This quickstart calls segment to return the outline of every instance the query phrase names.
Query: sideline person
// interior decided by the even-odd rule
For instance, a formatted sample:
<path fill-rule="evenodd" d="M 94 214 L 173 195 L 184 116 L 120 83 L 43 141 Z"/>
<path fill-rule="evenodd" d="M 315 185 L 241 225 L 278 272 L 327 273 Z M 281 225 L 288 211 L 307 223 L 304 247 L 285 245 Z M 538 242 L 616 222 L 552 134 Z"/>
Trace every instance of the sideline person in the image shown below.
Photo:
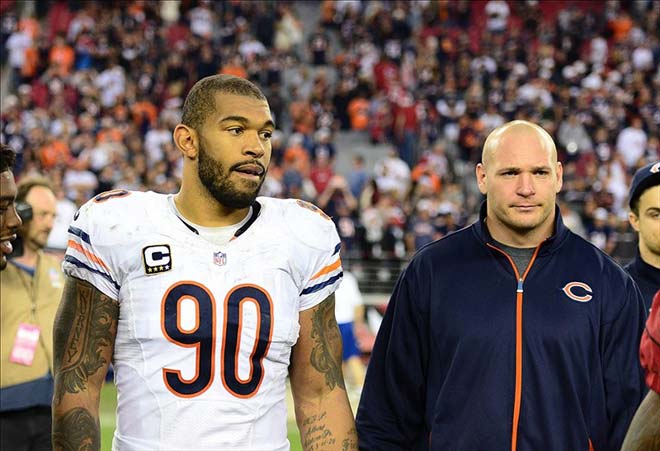
<path fill-rule="evenodd" d="M 501 125 L 487 137 L 476 173 L 479 189 L 486 197 L 477 222 L 420 249 L 400 277 L 392 295 L 374 347 L 356 419 L 361 450 L 510 450 L 515 451 L 618 450 L 643 393 L 644 383 L 637 357 L 645 316 L 641 294 L 630 276 L 607 255 L 565 228 L 555 199 L 562 186 L 562 169 L 553 140 L 547 132 L 533 123 L 518 120 Z"/>

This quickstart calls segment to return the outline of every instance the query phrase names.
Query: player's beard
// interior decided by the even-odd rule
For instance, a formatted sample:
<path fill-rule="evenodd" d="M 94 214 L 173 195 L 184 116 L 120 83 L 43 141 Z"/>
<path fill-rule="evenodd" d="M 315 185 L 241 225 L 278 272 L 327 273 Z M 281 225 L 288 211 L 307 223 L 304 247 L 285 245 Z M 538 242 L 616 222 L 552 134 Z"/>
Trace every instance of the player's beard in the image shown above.
<path fill-rule="evenodd" d="M 253 204 L 265 179 L 265 172 L 259 182 L 254 184 L 254 189 L 240 190 L 230 179 L 230 174 L 234 167 L 231 167 L 227 170 L 224 165 L 213 158 L 209 153 L 205 151 L 204 147 L 200 141 L 198 160 L 198 176 L 201 182 L 208 191 L 219 203 L 225 207 L 233 209 L 241 209 L 246 208 Z"/>

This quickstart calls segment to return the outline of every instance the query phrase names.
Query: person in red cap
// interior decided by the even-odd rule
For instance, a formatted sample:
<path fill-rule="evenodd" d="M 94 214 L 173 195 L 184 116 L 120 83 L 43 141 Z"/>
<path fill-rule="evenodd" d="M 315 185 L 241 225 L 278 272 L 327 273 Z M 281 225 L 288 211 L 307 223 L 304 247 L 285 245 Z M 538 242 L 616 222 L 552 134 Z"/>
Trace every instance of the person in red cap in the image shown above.
<path fill-rule="evenodd" d="M 651 312 L 646 324 L 646 328 L 641 340 L 640 349 L 640 358 L 642 366 L 646 373 L 646 382 L 650 390 L 639 407 L 632 421 L 622 447 L 622 451 L 660 450 L 660 289 L 654 296 Z"/>

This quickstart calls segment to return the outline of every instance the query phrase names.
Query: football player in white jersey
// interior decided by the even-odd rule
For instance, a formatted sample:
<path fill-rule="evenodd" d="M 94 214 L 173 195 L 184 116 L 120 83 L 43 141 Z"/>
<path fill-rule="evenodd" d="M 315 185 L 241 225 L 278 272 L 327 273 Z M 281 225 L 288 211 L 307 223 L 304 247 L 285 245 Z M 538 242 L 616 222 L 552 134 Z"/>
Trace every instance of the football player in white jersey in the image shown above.
<path fill-rule="evenodd" d="M 275 128 L 267 100 L 258 88 L 245 79 L 218 74 L 196 82 L 184 103 L 182 121 L 172 133 L 184 159 L 182 187 L 175 195 L 116 190 L 100 194 L 80 208 L 69 229 L 69 242 L 63 267 L 68 277 L 54 332 L 55 385 L 53 441 L 55 449 L 100 449 L 99 395 L 109 363 L 113 363 L 118 394 L 117 421 L 113 450 L 288 450 L 285 395 L 286 377 L 290 378 L 303 448 L 307 450 L 357 449 L 357 436 L 341 369 L 342 345 L 334 314 L 334 292 L 342 278 L 338 236 L 332 222 L 319 208 L 301 201 L 256 197 L 265 177 L 271 154 L 270 137 Z"/>

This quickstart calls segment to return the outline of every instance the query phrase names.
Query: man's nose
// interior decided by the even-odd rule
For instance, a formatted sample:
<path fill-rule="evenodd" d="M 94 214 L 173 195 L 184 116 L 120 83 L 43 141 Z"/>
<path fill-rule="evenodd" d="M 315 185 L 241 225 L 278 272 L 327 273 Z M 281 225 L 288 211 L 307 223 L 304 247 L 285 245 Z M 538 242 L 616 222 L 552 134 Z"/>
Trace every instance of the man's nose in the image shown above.
<path fill-rule="evenodd" d="M 257 158 L 261 158 L 265 153 L 265 146 L 268 144 L 262 140 L 258 132 L 253 133 L 247 133 L 247 141 L 244 146 L 243 153 L 252 157 Z"/>
<path fill-rule="evenodd" d="M 535 189 L 533 175 L 531 174 L 522 173 L 520 174 L 517 192 L 519 195 L 527 197 L 535 194 Z"/>

